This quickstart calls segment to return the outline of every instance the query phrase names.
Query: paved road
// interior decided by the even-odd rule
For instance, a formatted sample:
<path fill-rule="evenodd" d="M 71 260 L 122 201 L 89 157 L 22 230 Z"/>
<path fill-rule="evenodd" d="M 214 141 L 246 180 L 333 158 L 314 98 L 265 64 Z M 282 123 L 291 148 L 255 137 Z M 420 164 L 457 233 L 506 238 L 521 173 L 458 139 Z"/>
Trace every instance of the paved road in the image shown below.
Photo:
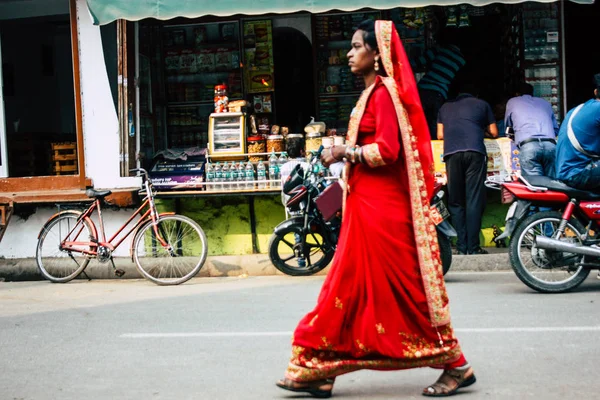
<path fill-rule="evenodd" d="M 178 287 L 159 287 L 143 280 L 75 282 L 61 285 L 39 282 L 0 283 L 0 399 L 277 399 L 293 398 L 273 385 L 282 374 L 290 352 L 290 335 L 300 317 L 313 306 L 323 278 L 251 277 L 247 278 L 198 278 Z M 453 322 L 465 353 L 475 368 L 479 382 L 461 395 L 459 399 L 597 399 L 600 386 L 598 371 L 600 356 L 600 282 L 593 274 L 578 292 L 558 295 L 542 295 L 530 291 L 510 273 L 451 273 L 447 278 L 452 304 Z M 434 381 L 438 373 L 429 368 L 408 371 L 386 372 L 363 371 L 338 378 L 334 394 L 339 399 L 420 399 L 420 388 Z"/>

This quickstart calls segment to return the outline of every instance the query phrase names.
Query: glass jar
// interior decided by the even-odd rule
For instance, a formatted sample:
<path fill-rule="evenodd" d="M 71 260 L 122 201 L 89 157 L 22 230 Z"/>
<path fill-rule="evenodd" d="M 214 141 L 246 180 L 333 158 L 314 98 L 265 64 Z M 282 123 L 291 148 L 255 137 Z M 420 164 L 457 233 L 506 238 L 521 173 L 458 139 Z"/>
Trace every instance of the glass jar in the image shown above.
<path fill-rule="evenodd" d="M 342 136 L 337 135 L 339 136 L 334 136 L 333 141 L 334 139 L 334 145 L 336 146 L 340 146 L 345 144 L 345 138 L 346 137 Z"/>
<path fill-rule="evenodd" d="M 286 148 L 289 154 L 291 148 L 292 150 L 293 151 L 298 151 L 296 152 L 301 153 L 304 148 L 304 135 L 299 133 L 291 133 L 286 136 Z"/>
<path fill-rule="evenodd" d="M 214 88 L 214 101 L 215 113 L 219 113 L 226 112 L 228 106 L 227 85 L 216 85 Z"/>
<path fill-rule="evenodd" d="M 248 153 L 248 157 L 250 162 L 255 162 L 262 161 L 266 160 L 266 155 L 251 155 L 253 154 L 262 153 L 266 153 L 266 142 L 263 136 L 252 136 L 247 138 Z"/>
<path fill-rule="evenodd" d="M 325 136 L 323 137 L 322 138 L 322 144 L 324 148 L 324 149 L 331 148 L 333 145 L 334 141 L 333 136 Z"/>
<path fill-rule="evenodd" d="M 285 145 L 283 136 L 278 134 L 274 134 L 276 135 L 268 135 L 266 144 L 267 150 L 268 154 L 269 153 L 273 152 L 278 153 L 285 151 Z"/>
<path fill-rule="evenodd" d="M 307 157 L 309 156 L 310 152 L 317 152 L 322 143 L 322 137 L 320 132 L 310 132 L 312 133 L 307 133 L 306 137 L 305 150 Z"/>

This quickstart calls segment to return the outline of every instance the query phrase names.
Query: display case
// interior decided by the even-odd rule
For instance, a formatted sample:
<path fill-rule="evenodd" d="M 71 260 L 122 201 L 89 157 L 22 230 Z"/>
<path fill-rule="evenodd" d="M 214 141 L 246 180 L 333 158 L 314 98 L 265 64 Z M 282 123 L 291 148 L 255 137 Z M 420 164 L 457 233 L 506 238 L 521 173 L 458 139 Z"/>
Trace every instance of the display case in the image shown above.
<path fill-rule="evenodd" d="M 525 81 L 531 84 L 534 88 L 534 96 L 545 99 L 551 104 L 558 122 L 562 119 L 561 100 L 561 65 L 560 42 L 560 24 L 558 4 L 554 3 L 543 4 L 539 3 L 525 3 L 522 8 L 523 40 L 523 68 Z"/>
<path fill-rule="evenodd" d="M 208 151 L 211 157 L 218 157 L 224 160 L 235 159 L 239 159 L 242 155 L 246 153 L 246 129 L 245 114 L 241 113 L 212 113 L 209 117 L 209 136 Z"/>
<path fill-rule="evenodd" d="M 243 85 L 240 48 L 240 21 L 226 21 L 216 23 L 204 23 L 181 25 L 167 25 L 162 27 L 163 65 L 166 89 L 166 121 L 168 136 L 168 147 L 206 146 L 208 141 L 209 116 L 214 110 L 213 98 L 215 85 L 227 84 L 229 100 L 243 99 Z"/>
<path fill-rule="evenodd" d="M 368 12 L 325 14 L 314 16 L 316 63 L 317 102 L 318 120 L 325 122 L 328 129 L 334 128 L 340 133 L 346 132 L 351 111 L 364 87 L 363 79 L 352 74 L 348 64 L 347 54 L 351 47 L 351 38 L 358 25 L 365 19 L 381 19 L 381 12 Z"/>

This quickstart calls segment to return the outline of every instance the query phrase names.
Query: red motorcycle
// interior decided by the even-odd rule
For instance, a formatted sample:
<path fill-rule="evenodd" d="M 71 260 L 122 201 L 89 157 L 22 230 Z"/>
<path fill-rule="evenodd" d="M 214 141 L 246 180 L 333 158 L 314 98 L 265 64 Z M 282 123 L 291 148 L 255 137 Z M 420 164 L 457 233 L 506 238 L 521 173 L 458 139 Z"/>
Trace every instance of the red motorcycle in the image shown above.
<path fill-rule="evenodd" d="M 511 265 L 519 279 L 532 289 L 546 293 L 559 293 L 574 289 L 584 281 L 592 269 L 600 269 L 600 194 L 576 189 L 568 186 L 561 182 L 542 176 L 513 176 L 512 180 L 500 182 L 496 181 L 486 182 L 488 187 L 500 188 L 503 203 L 513 203 L 507 212 L 505 232 L 494 240 L 501 240 L 510 235 L 509 253 Z M 538 211 L 537 207 L 549 208 L 549 211 Z"/>

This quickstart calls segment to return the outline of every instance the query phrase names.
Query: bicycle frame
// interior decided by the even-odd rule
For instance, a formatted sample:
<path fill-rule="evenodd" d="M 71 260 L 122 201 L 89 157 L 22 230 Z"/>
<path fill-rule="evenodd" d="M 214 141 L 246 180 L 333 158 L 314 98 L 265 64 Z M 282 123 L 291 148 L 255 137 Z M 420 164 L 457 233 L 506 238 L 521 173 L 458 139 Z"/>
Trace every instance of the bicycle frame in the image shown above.
<path fill-rule="evenodd" d="M 101 200 L 97 198 L 92 203 L 80 216 L 76 224 L 66 236 L 67 240 L 78 229 L 77 234 L 73 237 L 77 238 L 83 229 L 83 221 L 87 220 L 91 227 L 96 240 L 86 241 L 70 241 L 66 240 L 61 243 L 60 249 L 72 252 L 76 252 L 93 256 L 97 256 L 99 246 L 107 247 L 111 252 L 121 245 L 126 238 L 130 236 L 132 232 L 137 232 L 140 227 L 150 218 L 153 224 L 153 229 L 158 240 L 162 246 L 168 247 L 168 244 L 159 233 L 157 227 L 157 223 L 160 216 L 176 214 L 172 212 L 157 214 L 150 182 L 146 179 L 145 186 L 146 196 L 141 205 L 107 242 L 101 207 Z M 94 222 L 90 217 L 97 208 L 98 212 L 98 218 L 101 237 L 98 239 L 98 231 Z M 132 228 L 126 229 L 137 216 L 141 217 Z M 123 231 L 127 231 L 120 239 L 115 242 L 115 240 Z M 148 205 L 148 210 L 144 210 Z"/>

